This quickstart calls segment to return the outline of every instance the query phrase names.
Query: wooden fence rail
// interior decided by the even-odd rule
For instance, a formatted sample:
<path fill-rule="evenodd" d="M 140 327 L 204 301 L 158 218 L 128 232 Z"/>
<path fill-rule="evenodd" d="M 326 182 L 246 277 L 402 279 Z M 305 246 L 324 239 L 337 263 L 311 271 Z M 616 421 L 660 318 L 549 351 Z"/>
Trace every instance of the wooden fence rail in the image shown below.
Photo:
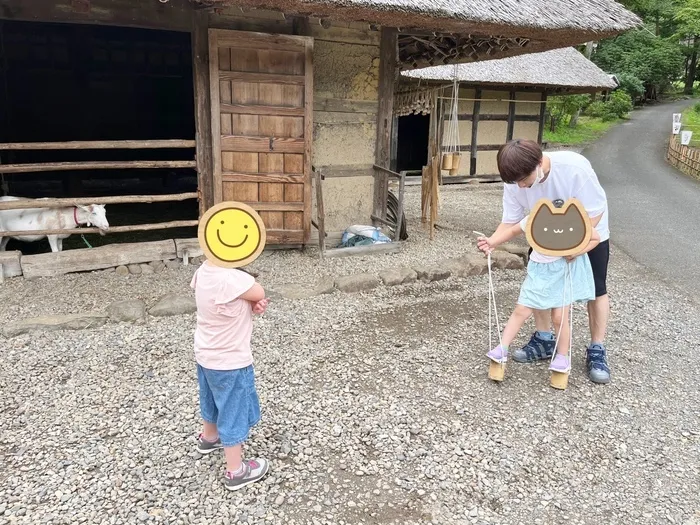
<path fill-rule="evenodd" d="M 682 172 L 693 177 L 700 179 L 700 149 L 680 144 L 677 135 L 672 135 L 669 141 L 669 145 L 667 155 L 667 160 L 674 166 Z"/>
<path fill-rule="evenodd" d="M 160 223 L 120 226 L 111 227 L 107 233 L 118 233 L 140 231 L 147 231 L 174 228 L 193 227 L 199 224 L 199 220 L 183 220 L 181 221 L 175 221 Z M 101 233 L 100 229 L 91 227 L 89 228 L 81 228 L 54 230 L 38 230 L 16 231 L 0 231 L 0 237 L 13 237 L 43 235 L 69 235 L 91 233 Z"/>
<path fill-rule="evenodd" d="M 40 208 L 54 208 L 68 206 L 75 206 L 97 204 L 142 203 L 181 201 L 191 199 L 195 199 L 199 196 L 195 191 L 186 193 L 159 195 L 107 196 L 109 197 L 92 197 L 86 198 L 26 199 L 6 201 L 0 201 L 0 211 L 5 210 L 29 209 Z"/>
<path fill-rule="evenodd" d="M 0 150 L 71 150 L 94 149 L 165 149 L 194 148 L 196 144 L 195 140 L 173 139 L 167 139 L 165 140 L 129 140 L 107 141 L 84 141 L 50 142 L 10 143 L 0 143 Z"/>

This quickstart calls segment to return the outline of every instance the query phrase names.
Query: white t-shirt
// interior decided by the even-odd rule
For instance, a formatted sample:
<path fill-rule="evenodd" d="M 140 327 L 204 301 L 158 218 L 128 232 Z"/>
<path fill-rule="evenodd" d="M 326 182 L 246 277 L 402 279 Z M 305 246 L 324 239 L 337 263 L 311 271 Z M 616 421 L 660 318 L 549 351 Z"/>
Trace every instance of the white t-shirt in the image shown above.
<path fill-rule="evenodd" d="M 574 152 L 562 151 L 546 153 L 551 162 L 550 172 L 543 182 L 534 184 L 531 188 L 521 188 L 516 184 L 504 184 L 502 223 L 513 224 L 523 221 L 537 201 L 543 198 L 553 201 L 559 199 L 565 201 L 571 198 L 576 198 L 581 202 L 591 218 L 602 216 L 596 228 L 600 236 L 600 242 L 609 239 L 608 210 L 606 195 L 589 161 L 583 156 Z M 559 258 L 546 256 L 533 250 L 531 257 L 535 262 L 548 263 Z M 521 222 L 521 227 L 525 227 L 525 222 Z"/>

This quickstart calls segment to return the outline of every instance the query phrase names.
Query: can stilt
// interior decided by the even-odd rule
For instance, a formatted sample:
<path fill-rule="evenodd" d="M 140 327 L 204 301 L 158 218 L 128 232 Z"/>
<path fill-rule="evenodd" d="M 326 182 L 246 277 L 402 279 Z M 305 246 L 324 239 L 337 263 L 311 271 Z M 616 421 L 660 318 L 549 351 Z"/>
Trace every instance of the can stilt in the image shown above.
<path fill-rule="evenodd" d="M 505 363 L 499 363 L 490 360 L 489 371 L 488 376 L 491 380 L 500 382 L 504 380 L 505 369 L 506 365 Z"/>
<path fill-rule="evenodd" d="M 551 386 L 556 389 L 563 390 L 567 389 L 568 383 L 569 373 L 556 372 L 552 371 L 551 380 Z"/>
<path fill-rule="evenodd" d="M 458 170 L 459 166 L 460 166 L 461 154 L 460 152 L 456 152 L 452 154 L 452 169 L 457 170 Z"/>
<path fill-rule="evenodd" d="M 442 169 L 444 170 L 448 170 L 452 169 L 452 164 L 453 162 L 451 153 L 444 153 L 442 157 Z"/>

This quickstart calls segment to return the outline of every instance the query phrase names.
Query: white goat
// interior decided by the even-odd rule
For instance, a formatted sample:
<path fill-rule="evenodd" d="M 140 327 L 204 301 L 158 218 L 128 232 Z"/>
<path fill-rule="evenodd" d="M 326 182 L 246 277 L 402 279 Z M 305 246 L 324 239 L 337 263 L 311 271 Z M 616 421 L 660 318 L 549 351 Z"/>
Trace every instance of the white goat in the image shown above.
<path fill-rule="evenodd" d="M 0 231 L 9 232 L 15 231 L 63 230 L 74 229 L 84 224 L 97 227 L 102 235 L 110 228 L 106 216 L 105 206 L 93 204 L 88 206 L 74 206 L 58 208 L 38 208 L 7 210 L 0 210 Z M 47 236 L 52 252 L 62 251 L 62 241 L 71 234 L 62 234 L 60 235 L 33 235 L 11 236 L 19 241 L 34 242 Z M 9 236 L 0 237 L 0 252 L 4 251 L 9 240 Z M 24 200 L 17 197 L 6 196 L 0 198 L 0 202 Z"/>

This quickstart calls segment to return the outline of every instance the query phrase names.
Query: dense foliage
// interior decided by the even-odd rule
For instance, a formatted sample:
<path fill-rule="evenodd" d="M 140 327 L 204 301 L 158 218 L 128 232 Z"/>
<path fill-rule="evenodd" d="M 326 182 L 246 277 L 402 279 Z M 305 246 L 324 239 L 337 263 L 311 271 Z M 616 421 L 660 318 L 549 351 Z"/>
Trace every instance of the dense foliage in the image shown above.
<path fill-rule="evenodd" d="M 594 62 L 607 72 L 616 74 L 621 81 L 621 88 L 635 100 L 642 98 L 655 98 L 674 81 L 683 81 L 685 93 L 692 94 L 695 81 L 698 80 L 698 56 L 700 49 L 700 0 L 622 0 L 626 7 L 637 13 L 645 22 L 644 27 L 630 31 L 617 37 L 599 42 L 597 48 L 591 57 Z M 640 92 L 640 83 L 644 88 Z"/>

